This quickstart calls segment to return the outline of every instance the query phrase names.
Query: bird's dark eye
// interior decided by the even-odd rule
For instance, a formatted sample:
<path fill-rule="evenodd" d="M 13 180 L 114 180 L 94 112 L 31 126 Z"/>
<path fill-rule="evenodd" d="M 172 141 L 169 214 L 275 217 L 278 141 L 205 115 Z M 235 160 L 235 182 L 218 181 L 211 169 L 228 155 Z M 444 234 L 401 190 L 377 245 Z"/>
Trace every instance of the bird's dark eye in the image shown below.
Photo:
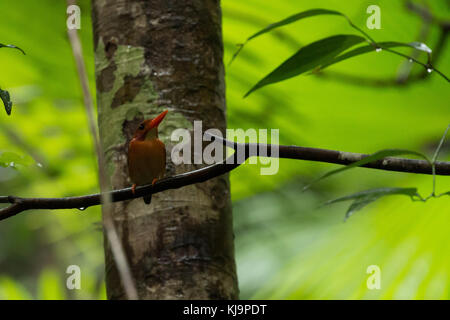
<path fill-rule="evenodd" d="M 142 130 L 146 127 L 145 126 L 144 124 L 139 124 L 141 125 L 137 128 L 140 130 Z"/>

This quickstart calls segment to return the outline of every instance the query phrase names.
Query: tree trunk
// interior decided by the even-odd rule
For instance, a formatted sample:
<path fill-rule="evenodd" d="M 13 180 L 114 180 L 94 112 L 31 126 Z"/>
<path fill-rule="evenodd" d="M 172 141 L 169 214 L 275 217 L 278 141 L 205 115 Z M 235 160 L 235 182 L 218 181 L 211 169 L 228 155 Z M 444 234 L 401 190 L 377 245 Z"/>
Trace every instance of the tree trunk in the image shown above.
<path fill-rule="evenodd" d="M 203 120 L 203 130 L 216 127 L 224 133 L 226 126 L 226 114 L 220 2 L 216 0 L 93 0 L 93 17 L 98 113 L 100 136 L 113 189 L 131 186 L 128 176 L 126 155 L 129 141 L 139 122 L 147 118 L 152 118 L 165 109 L 170 110 L 159 130 L 160 139 L 166 144 L 167 156 L 167 176 L 196 169 L 199 165 L 174 165 L 171 159 L 171 151 L 176 142 L 169 141 L 172 131 L 178 128 L 186 128 L 193 132 L 193 120 Z M 142 198 L 114 204 L 112 215 L 127 255 L 140 299 L 234 299 L 238 297 L 238 292 L 234 253 L 229 177 L 225 175 L 206 182 L 160 193 L 154 195 L 151 205 L 145 205 Z M 125 294 L 110 250 L 105 240 L 105 260 L 107 295 L 109 299 L 125 299 Z"/>

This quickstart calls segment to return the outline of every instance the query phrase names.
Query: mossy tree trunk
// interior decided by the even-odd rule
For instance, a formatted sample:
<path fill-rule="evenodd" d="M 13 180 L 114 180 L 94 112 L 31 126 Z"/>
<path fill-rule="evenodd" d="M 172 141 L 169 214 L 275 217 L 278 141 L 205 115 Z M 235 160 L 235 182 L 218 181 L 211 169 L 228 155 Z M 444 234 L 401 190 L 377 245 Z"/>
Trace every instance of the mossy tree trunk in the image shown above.
<path fill-rule="evenodd" d="M 172 148 L 177 142 L 170 142 L 171 132 L 178 128 L 188 128 L 192 133 L 194 120 L 203 120 L 203 129 L 217 128 L 224 132 L 226 125 L 226 114 L 220 2 L 215 0 L 93 0 L 93 15 L 98 113 L 100 134 L 112 188 L 117 189 L 132 185 L 128 178 L 126 155 L 128 144 L 138 123 L 146 118 L 152 118 L 165 109 L 170 111 L 160 127 L 160 137 L 167 146 L 167 176 L 196 169 L 199 165 L 174 165 L 170 158 Z M 238 292 L 234 254 L 231 204 L 227 175 L 206 182 L 153 195 L 152 205 L 145 205 L 142 199 L 122 202 L 114 204 L 113 217 L 127 255 L 136 284 L 140 299 L 229 299 L 238 297 Z M 107 294 L 109 299 L 125 299 L 125 294 L 110 250 L 105 240 L 105 255 Z"/>

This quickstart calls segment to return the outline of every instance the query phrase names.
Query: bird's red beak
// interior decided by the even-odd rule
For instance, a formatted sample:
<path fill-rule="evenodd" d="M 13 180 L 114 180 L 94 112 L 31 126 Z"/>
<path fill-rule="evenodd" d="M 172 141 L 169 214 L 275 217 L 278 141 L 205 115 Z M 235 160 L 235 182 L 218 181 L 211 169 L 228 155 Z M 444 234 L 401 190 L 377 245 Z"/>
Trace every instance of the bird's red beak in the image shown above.
<path fill-rule="evenodd" d="M 166 110 L 164 111 L 156 117 L 150 122 L 150 129 L 152 129 L 158 126 L 164 118 L 168 112 L 168 110 Z"/>

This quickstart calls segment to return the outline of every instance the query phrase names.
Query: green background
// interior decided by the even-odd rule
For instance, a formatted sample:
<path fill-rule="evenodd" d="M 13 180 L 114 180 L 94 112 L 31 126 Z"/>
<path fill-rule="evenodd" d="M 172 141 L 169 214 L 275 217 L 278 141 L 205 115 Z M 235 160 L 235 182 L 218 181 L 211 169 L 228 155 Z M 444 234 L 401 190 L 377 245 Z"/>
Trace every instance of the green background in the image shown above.
<path fill-rule="evenodd" d="M 281 299 L 448 299 L 450 295 L 450 268 L 448 227 L 450 220 L 450 198 L 444 197 L 421 203 L 397 196 L 382 198 L 343 222 L 348 202 L 321 208 L 324 202 L 344 195 L 376 187 L 418 187 L 421 194 L 426 195 L 431 191 L 431 176 L 387 172 L 358 168 L 321 182 L 305 193 L 300 192 L 304 185 L 322 173 L 339 166 L 303 161 L 281 160 L 278 175 L 261 176 L 259 165 L 243 165 L 231 173 L 237 268 L 242 298 Z M 330 68 L 329 77 L 301 76 L 262 89 L 243 100 L 243 95 L 259 80 L 304 45 L 334 34 L 355 34 L 343 18 L 324 16 L 301 21 L 260 37 L 249 43 L 232 65 L 226 66 L 228 128 L 280 129 L 280 143 L 366 153 L 386 148 L 404 148 L 432 154 L 450 119 L 448 82 L 433 73 L 425 80 L 413 82 L 406 86 L 373 86 L 345 82 L 334 76 L 341 73 L 369 78 L 394 78 L 405 62 L 402 58 L 385 52 L 373 53 L 345 61 Z M 81 91 L 66 31 L 66 1 L 19 1 L 5 0 L 0 3 L 0 12 L 6 13 L 0 21 L 0 42 L 19 46 L 27 52 L 26 57 L 13 49 L 0 49 L 0 88 L 10 91 L 14 105 L 11 117 L 0 111 L 0 152 L 13 152 L 35 160 L 28 166 L 0 169 L 0 195 L 52 197 L 72 196 L 98 192 L 96 161 L 85 115 Z M 29 211 L 0 223 L 0 299 L 105 299 L 100 207 L 85 210 Z M 378 41 L 417 41 L 424 21 L 406 10 L 403 1 L 381 0 L 375 3 L 381 7 L 381 30 L 366 29 L 367 8 L 374 1 L 317 1 L 223 0 L 222 4 L 225 59 L 227 64 L 236 49 L 247 37 L 269 24 L 306 9 L 323 8 L 341 11 Z M 92 91 L 95 95 L 93 46 L 89 1 L 80 1 L 82 17 L 80 33 Z M 66 268 L 73 264 L 81 267 L 81 290 L 66 290 Z M 366 272 L 369 265 L 378 265 L 381 271 L 381 290 L 368 290 L 366 283 L 369 276 Z M 450 6 L 447 0 L 427 2 L 434 13 L 441 18 L 450 19 Z M 446 74 L 450 74 L 450 50 L 448 44 L 436 66 Z M 437 192 L 450 191 L 449 177 L 437 177 Z M 425 41 L 433 49 L 438 36 L 438 28 L 433 25 Z M 447 143 L 442 150 L 441 160 L 450 160 L 450 149 Z M 414 65 L 413 72 L 421 72 L 421 68 Z"/>

